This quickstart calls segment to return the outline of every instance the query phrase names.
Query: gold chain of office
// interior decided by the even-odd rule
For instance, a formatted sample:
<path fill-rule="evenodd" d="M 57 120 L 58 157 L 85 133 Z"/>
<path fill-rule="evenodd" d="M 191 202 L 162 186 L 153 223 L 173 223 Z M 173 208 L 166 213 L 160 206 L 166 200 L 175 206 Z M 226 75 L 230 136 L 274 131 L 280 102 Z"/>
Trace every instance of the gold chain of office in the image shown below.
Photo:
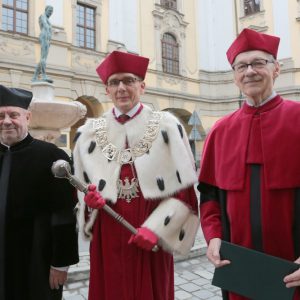
<path fill-rule="evenodd" d="M 143 155 L 148 152 L 152 145 L 152 143 L 156 138 L 159 131 L 160 123 L 162 116 L 162 112 L 154 111 L 152 114 L 146 126 L 143 136 L 133 147 L 124 149 L 120 149 L 112 143 L 108 141 L 107 130 L 107 122 L 105 118 L 101 118 L 94 120 L 93 124 L 93 128 L 95 129 L 96 138 L 95 138 L 97 146 L 100 148 L 104 156 L 109 160 L 113 161 L 117 161 L 120 165 L 127 164 L 132 164 L 136 158 Z"/>

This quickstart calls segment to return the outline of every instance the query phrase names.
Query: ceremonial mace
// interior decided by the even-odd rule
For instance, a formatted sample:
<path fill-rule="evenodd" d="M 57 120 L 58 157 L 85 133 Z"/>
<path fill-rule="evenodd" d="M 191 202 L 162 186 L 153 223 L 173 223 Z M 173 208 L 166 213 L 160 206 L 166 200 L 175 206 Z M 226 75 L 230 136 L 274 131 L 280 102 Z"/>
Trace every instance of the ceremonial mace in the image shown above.
<path fill-rule="evenodd" d="M 71 169 L 70 165 L 67 161 L 63 160 L 58 160 L 53 163 L 51 170 L 53 174 L 56 178 L 64 178 L 69 180 L 70 184 L 74 186 L 77 189 L 85 194 L 87 194 L 88 190 L 88 188 L 86 184 L 82 182 L 75 176 L 71 174 Z M 127 221 L 120 215 L 114 211 L 111 207 L 106 204 L 101 208 L 105 211 L 105 212 L 111 216 L 118 222 L 135 235 L 137 234 L 137 229 Z M 152 250 L 152 251 L 156 252 L 159 246 L 155 245 Z"/>

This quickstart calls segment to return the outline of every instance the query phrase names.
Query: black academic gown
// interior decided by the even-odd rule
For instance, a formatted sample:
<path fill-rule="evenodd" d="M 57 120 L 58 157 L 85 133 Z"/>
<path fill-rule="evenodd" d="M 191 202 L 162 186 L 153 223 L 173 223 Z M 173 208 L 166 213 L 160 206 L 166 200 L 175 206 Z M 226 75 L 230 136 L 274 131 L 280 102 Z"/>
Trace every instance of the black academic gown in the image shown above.
<path fill-rule="evenodd" d="M 52 144 L 34 139 L 29 134 L 24 140 L 9 148 L 0 144 L 0 300 L 47 300 L 62 299 L 62 289 L 54 291 L 49 288 L 49 272 L 50 266 L 60 267 L 74 264 L 78 262 L 78 248 L 76 228 L 76 221 L 74 213 L 75 199 L 73 189 L 66 180 L 54 178 L 51 172 L 52 163 L 59 159 L 69 160 L 66 153 Z"/>

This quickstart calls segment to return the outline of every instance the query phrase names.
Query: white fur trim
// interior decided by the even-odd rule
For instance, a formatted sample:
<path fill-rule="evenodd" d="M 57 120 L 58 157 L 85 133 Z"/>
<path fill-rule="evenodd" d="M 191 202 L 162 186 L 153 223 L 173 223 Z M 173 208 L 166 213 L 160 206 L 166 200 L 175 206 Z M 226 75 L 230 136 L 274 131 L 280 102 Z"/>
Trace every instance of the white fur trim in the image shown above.
<path fill-rule="evenodd" d="M 145 199 L 159 199 L 171 196 L 178 191 L 188 187 L 197 182 L 197 176 L 194 168 L 195 166 L 192 154 L 184 128 L 174 116 L 167 112 L 163 112 L 163 116 L 160 125 L 160 129 L 157 137 L 153 142 L 149 153 L 137 158 L 134 163 L 136 170 L 140 188 L 143 194 Z M 91 182 L 97 185 L 102 178 L 106 183 L 105 187 L 101 192 L 103 197 L 115 203 L 117 200 L 117 181 L 119 178 L 121 165 L 115 161 L 108 162 L 107 158 L 103 155 L 100 148 L 96 146 L 92 153 L 87 153 L 91 143 L 95 141 L 95 131 L 93 128 L 93 120 L 89 119 L 86 124 L 78 129 L 81 134 L 76 144 L 73 155 L 74 159 L 75 175 L 80 179 L 84 181 L 83 172 L 86 172 Z M 149 108 L 144 107 L 141 113 L 130 121 L 123 125 L 119 124 L 115 119 L 111 111 L 103 115 L 107 120 L 108 127 L 107 130 L 108 140 L 120 149 L 124 148 L 126 137 L 128 141 L 129 147 L 137 143 L 143 136 L 148 119 L 151 117 L 152 112 Z M 158 178 L 162 178 L 164 182 L 164 189 L 160 190 L 157 183 Z M 162 131 L 166 132 L 168 139 L 168 143 L 164 142 Z M 181 137 L 178 125 L 182 128 L 183 137 Z"/>
<path fill-rule="evenodd" d="M 77 218 L 79 229 L 79 233 L 82 239 L 91 241 L 93 236 L 92 232 L 92 228 L 96 219 L 98 215 L 98 210 L 94 209 L 93 209 L 89 212 L 88 213 L 88 218 L 86 221 L 86 211 L 88 208 L 85 202 L 83 201 L 84 202 L 79 202 L 77 205 Z"/>
<path fill-rule="evenodd" d="M 190 186 L 197 182 L 197 177 L 193 157 L 184 128 L 177 119 L 171 114 L 167 112 L 163 112 L 163 116 L 160 122 L 160 129 L 157 137 L 153 142 L 150 151 L 142 156 L 137 158 L 134 163 L 139 183 L 140 189 L 145 199 L 160 199 L 172 196 L 177 192 Z M 118 162 L 114 161 L 108 162 L 107 158 L 103 155 L 100 148 L 96 146 L 94 150 L 89 154 L 89 150 L 91 143 L 95 143 L 95 131 L 93 127 L 93 119 L 88 119 L 86 123 L 77 130 L 81 134 L 77 141 L 73 153 L 75 174 L 80 180 L 85 181 L 84 172 L 86 173 L 91 183 L 97 186 L 100 180 L 104 180 L 106 183 L 104 188 L 101 192 L 102 196 L 113 203 L 117 202 L 117 180 L 119 179 L 121 166 Z M 152 114 L 152 110 L 144 105 L 143 111 L 134 118 L 128 122 L 122 125 L 116 121 L 111 110 L 102 116 L 107 119 L 107 132 L 108 140 L 119 148 L 124 148 L 126 137 L 129 145 L 134 145 L 143 137 L 147 123 Z M 80 230 L 87 238 L 91 239 L 91 229 L 97 216 L 97 211 L 92 213 L 91 217 L 86 224 L 84 217 L 84 211 L 85 207 L 82 195 L 78 197 L 81 203 L 81 207 L 79 215 L 79 222 Z M 159 189 L 157 182 L 162 177 L 164 184 L 164 190 Z M 165 142 L 161 132 L 164 131 L 168 137 L 168 143 Z M 183 137 L 178 129 L 181 125 Z"/>
<path fill-rule="evenodd" d="M 199 218 L 180 200 L 173 198 L 168 198 L 160 203 L 160 204 L 147 219 L 142 226 L 152 230 L 160 239 L 159 243 L 163 248 L 165 250 L 172 253 L 174 252 L 183 255 L 187 255 L 193 245 L 197 231 L 199 227 Z"/>

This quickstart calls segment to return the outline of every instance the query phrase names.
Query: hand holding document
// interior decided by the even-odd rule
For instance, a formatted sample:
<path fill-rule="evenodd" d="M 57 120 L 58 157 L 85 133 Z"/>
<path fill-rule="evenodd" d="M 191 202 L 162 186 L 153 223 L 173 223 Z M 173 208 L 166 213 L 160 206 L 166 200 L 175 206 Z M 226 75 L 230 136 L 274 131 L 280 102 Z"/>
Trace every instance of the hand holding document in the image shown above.
<path fill-rule="evenodd" d="M 222 241 L 220 250 L 221 258 L 228 260 L 232 263 L 219 268 L 216 268 L 212 282 L 212 284 L 221 288 L 224 290 L 230 291 L 255 300 L 264 300 L 268 299 L 277 300 L 292 300 L 295 288 L 287 288 L 283 280 L 285 276 L 290 274 L 299 269 L 299 265 L 295 263 L 276 257 L 243 247 L 223 241 Z"/>

